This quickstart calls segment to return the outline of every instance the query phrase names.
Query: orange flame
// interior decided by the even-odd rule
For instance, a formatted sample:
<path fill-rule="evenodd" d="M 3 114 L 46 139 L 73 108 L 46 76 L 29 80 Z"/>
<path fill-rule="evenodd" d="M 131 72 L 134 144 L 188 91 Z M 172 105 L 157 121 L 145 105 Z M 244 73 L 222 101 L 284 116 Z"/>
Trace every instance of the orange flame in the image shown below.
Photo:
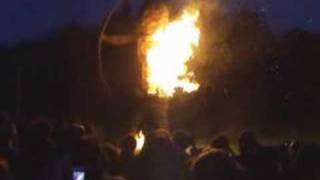
<path fill-rule="evenodd" d="M 144 145 L 145 141 L 145 135 L 144 135 L 142 130 L 140 131 L 138 132 L 140 133 L 135 134 L 134 139 L 135 137 L 136 142 L 136 146 L 134 154 L 136 155 L 140 154 L 141 151 Z"/>
<path fill-rule="evenodd" d="M 197 26 L 197 22 L 199 17 L 199 10 L 194 8 L 186 8 L 178 18 L 170 22 L 168 13 L 163 13 L 161 20 L 152 33 L 146 37 L 146 43 L 144 52 L 146 60 L 147 72 L 146 80 L 148 85 L 148 94 L 156 94 L 162 97 L 169 97 L 173 95 L 177 87 L 181 88 L 188 93 L 196 90 L 199 88 L 199 84 L 192 81 L 194 74 L 188 71 L 186 63 L 191 59 L 194 53 L 194 48 L 198 46 L 200 37 L 200 30 Z"/>

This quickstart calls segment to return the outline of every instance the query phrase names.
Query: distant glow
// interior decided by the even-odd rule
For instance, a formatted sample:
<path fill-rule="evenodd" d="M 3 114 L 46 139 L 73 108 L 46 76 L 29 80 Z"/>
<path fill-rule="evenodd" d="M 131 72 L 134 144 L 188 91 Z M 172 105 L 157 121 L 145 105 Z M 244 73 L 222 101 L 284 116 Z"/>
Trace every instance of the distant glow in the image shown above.
<path fill-rule="evenodd" d="M 145 141 L 145 136 L 142 131 L 139 131 L 139 133 L 135 134 L 134 139 L 135 137 L 136 142 L 136 146 L 134 154 L 137 155 L 140 153 L 144 145 Z"/>
<path fill-rule="evenodd" d="M 186 63 L 190 60 L 194 53 L 194 48 L 198 47 L 200 36 L 200 30 L 197 26 L 197 23 L 199 15 L 199 9 L 194 9 L 186 8 L 178 18 L 170 22 L 168 16 L 165 21 L 161 21 L 152 33 L 147 38 L 148 44 L 143 47 L 146 47 L 145 54 L 147 69 L 147 75 L 146 80 L 148 84 L 148 93 L 158 95 L 161 97 L 169 97 L 173 95 L 177 87 L 181 88 L 188 93 L 196 90 L 199 88 L 199 84 L 192 81 L 193 73 L 188 71 Z"/>

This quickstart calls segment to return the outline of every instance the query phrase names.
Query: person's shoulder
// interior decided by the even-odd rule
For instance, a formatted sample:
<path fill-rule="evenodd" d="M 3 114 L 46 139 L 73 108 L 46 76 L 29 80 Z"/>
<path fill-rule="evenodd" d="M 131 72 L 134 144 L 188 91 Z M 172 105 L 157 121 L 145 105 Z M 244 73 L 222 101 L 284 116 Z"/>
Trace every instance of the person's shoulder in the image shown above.
<path fill-rule="evenodd" d="M 195 158 L 195 163 L 203 161 L 211 160 L 216 159 L 216 160 L 220 159 L 220 160 L 224 159 L 225 160 L 229 160 L 230 158 L 229 154 L 226 152 L 222 150 L 213 148 L 210 148 L 203 152 Z"/>

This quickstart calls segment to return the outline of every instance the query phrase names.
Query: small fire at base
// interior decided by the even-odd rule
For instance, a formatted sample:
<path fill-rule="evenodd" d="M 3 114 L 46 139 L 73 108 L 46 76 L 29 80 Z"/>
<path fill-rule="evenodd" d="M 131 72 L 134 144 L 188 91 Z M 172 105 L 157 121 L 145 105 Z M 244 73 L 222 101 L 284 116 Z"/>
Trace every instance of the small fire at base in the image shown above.
<path fill-rule="evenodd" d="M 139 155 L 143 148 L 145 141 L 145 135 L 144 135 L 142 130 L 140 130 L 139 133 L 135 134 L 134 137 L 136 141 L 136 147 L 134 153 L 135 155 Z"/>

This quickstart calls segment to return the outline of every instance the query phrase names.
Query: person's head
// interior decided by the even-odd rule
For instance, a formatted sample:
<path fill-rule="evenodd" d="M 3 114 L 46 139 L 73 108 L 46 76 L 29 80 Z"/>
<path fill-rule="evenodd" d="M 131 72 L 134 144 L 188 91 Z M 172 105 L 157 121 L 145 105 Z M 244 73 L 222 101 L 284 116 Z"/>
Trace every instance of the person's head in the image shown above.
<path fill-rule="evenodd" d="M 28 134 L 31 141 L 39 141 L 43 142 L 47 141 L 50 136 L 52 132 L 52 128 L 50 123 L 49 123 L 47 119 L 38 117 L 34 117 L 36 118 L 32 119 L 31 123 L 28 129 Z"/>
<path fill-rule="evenodd" d="M 232 175 L 234 170 L 234 163 L 233 161 L 227 153 L 223 151 L 215 149 L 215 151 L 213 148 L 213 150 L 200 155 L 195 161 L 193 165 L 191 167 L 191 171 L 192 175 L 195 180 L 210 180 L 215 179 L 224 180 L 228 180 L 232 179 Z"/>
<path fill-rule="evenodd" d="M 239 139 L 239 147 L 240 151 L 243 155 L 245 154 L 249 154 L 255 151 L 259 146 L 259 144 L 253 132 L 248 131 L 244 131 L 241 135 Z"/>
<path fill-rule="evenodd" d="M 65 138 L 64 140 L 64 144 L 65 146 L 70 148 L 75 147 L 81 143 L 82 141 L 83 143 L 83 139 L 85 132 L 85 127 L 80 124 L 73 123 L 68 125 L 67 125 L 64 130 L 64 134 Z"/>
<path fill-rule="evenodd" d="M 19 139 L 20 146 L 28 151 L 32 152 L 36 150 L 37 151 L 38 151 L 40 147 L 46 147 L 51 144 L 51 138 L 52 128 L 50 123 L 46 120 L 45 119 L 41 120 L 36 120 L 31 119 L 31 122 L 25 126 L 23 130 Z"/>
<path fill-rule="evenodd" d="M 173 138 L 175 145 L 182 149 L 183 150 L 187 149 L 190 146 L 194 144 L 194 140 L 192 136 L 187 133 L 183 131 L 178 131 L 174 134 Z"/>
<path fill-rule="evenodd" d="M 162 130 L 158 130 L 146 136 L 146 141 L 145 146 L 141 154 L 141 160 L 142 164 L 143 172 L 139 173 L 139 179 L 149 179 L 160 180 L 164 179 L 168 180 L 175 179 L 179 179 L 181 163 L 180 165 L 179 153 L 176 148 L 172 140 L 168 131 Z"/>
<path fill-rule="evenodd" d="M 128 156 L 133 156 L 134 154 L 135 149 L 136 147 L 136 143 L 137 145 L 135 138 L 131 135 L 129 134 L 125 136 L 121 141 L 120 146 L 121 150 L 121 154 L 126 156 L 130 155 Z"/>
<path fill-rule="evenodd" d="M 230 150 L 229 143 L 229 142 L 226 136 L 221 135 L 219 136 L 212 140 L 214 141 L 211 142 L 211 146 L 218 149 L 221 149 L 229 151 Z"/>
<path fill-rule="evenodd" d="M 289 157 L 291 157 L 295 156 L 301 147 L 302 145 L 299 141 L 295 140 L 293 140 L 289 142 L 287 146 L 287 149 Z"/>

